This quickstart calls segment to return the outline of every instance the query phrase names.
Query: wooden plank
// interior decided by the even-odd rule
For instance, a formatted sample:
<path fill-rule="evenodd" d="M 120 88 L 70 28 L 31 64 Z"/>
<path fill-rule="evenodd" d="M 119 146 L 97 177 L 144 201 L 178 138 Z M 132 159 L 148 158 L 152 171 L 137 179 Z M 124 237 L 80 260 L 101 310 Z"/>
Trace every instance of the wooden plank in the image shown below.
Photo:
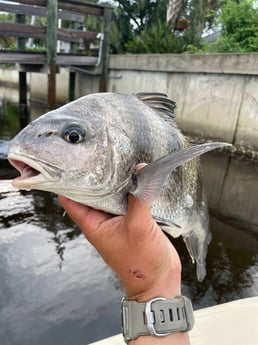
<path fill-rule="evenodd" d="M 112 16 L 112 9 L 107 7 L 104 12 L 104 39 L 101 44 L 102 44 L 101 51 L 101 59 L 99 62 L 102 69 L 102 73 L 99 84 L 99 91 L 102 92 L 106 92 L 107 90 L 108 71 L 109 65 L 109 55 L 110 43 L 109 45 L 110 37 L 111 24 Z"/>
<path fill-rule="evenodd" d="M 59 1 L 59 6 L 58 4 L 59 9 L 75 12 L 87 14 L 98 16 L 103 16 L 104 14 L 104 7 L 103 6 L 89 3 L 85 3 L 77 1 L 68 1 L 70 2 Z"/>
<path fill-rule="evenodd" d="M 46 38 L 47 58 L 47 62 L 48 64 L 52 64 L 54 63 L 56 58 L 56 54 L 57 30 L 57 0 L 52 0 L 48 2 L 47 13 L 47 23 Z"/>
<path fill-rule="evenodd" d="M 3 12 L 8 12 L 17 14 L 32 15 L 38 16 L 43 17 L 41 16 L 46 16 L 47 11 L 46 8 L 33 6 L 25 5 L 10 4 L 0 3 L 0 11 Z M 58 18 L 69 21 L 73 21 L 83 23 L 84 21 L 85 15 L 75 13 L 66 11 L 64 10 L 59 10 L 58 13 Z"/>
<path fill-rule="evenodd" d="M 69 3 L 72 6 L 85 6 L 90 8 L 94 8 L 102 10 L 106 7 L 103 5 L 92 3 L 90 3 L 86 1 L 74 0 L 70 0 Z M 47 1 L 45 0 L 8 0 L 8 2 L 13 2 L 18 3 L 27 4 L 46 7 L 47 5 Z M 58 1 L 59 3 L 58 7 L 60 8 L 68 2 L 66 1 Z"/>
<path fill-rule="evenodd" d="M 45 16 L 46 14 L 46 9 L 42 7 L 39 7 L 24 5 L 10 4 L 0 3 L 0 11 L 4 12 L 8 12 L 17 14 L 32 15 L 41 16 Z"/>
<path fill-rule="evenodd" d="M 88 3 L 83 1 L 69 1 L 69 3 L 65 1 L 59 1 L 58 8 L 60 9 L 64 9 L 69 11 L 87 14 L 91 14 L 99 16 L 103 16 L 104 10 L 104 6 L 92 3 Z M 48 1 L 44 0 L 19 0 L 17 1 L 13 0 L 9 0 L 12 2 L 20 3 L 39 6 L 46 7 Z"/>
<path fill-rule="evenodd" d="M 52 0 L 47 2 L 47 35 L 46 39 L 47 57 L 47 63 L 49 67 L 48 80 L 48 105 L 51 110 L 56 106 L 56 56 L 57 52 L 56 48 L 57 38 L 57 22 L 58 0 Z"/>
<path fill-rule="evenodd" d="M 47 64 L 30 64 L 26 63 L 28 64 L 16 64 L 16 70 L 20 72 L 35 73 L 40 73 L 47 74 L 49 70 Z"/>
<path fill-rule="evenodd" d="M 104 10 L 105 6 L 97 4 L 84 2 L 85 1 L 69 1 L 69 3 L 65 1 L 58 1 L 58 8 L 60 9 L 67 10 L 72 12 L 76 12 L 86 14 L 90 14 L 98 16 L 103 16 L 104 14 Z M 31 5 L 46 7 L 47 5 L 47 1 L 45 0 L 11 0 L 7 2 L 12 2 L 24 4 Z"/>
<path fill-rule="evenodd" d="M 85 15 L 79 14 L 74 12 L 70 12 L 63 10 L 58 10 L 58 18 L 68 21 L 74 21 L 80 23 L 84 23 Z"/>
<path fill-rule="evenodd" d="M 96 65 L 97 63 L 98 58 L 96 57 L 84 55 L 76 55 L 62 54 L 58 54 L 57 57 L 57 64 L 60 65 L 67 65 L 67 66 L 71 65 L 75 65 L 92 66 Z"/>
<path fill-rule="evenodd" d="M 62 28 L 57 30 L 57 36 L 58 40 L 70 42 L 77 42 L 79 43 L 85 40 L 95 39 L 96 38 L 98 33 L 97 32 L 85 31 L 80 30 L 66 29 Z"/>
<path fill-rule="evenodd" d="M 45 6 L 46 8 L 46 0 L 8 0 L 8 2 L 12 2 L 26 4 L 38 6 L 43 6 L 43 7 Z"/>
<path fill-rule="evenodd" d="M 24 51 L 26 48 L 26 39 L 22 37 L 21 37 L 19 38 L 18 38 L 17 42 L 17 46 L 19 51 Z M 17 24 L 21 24 L 24 25 L 26 21 L 26 19 L 25 15 L 17 14 L 16 15 L 16 22 Z"/>
<path fill-rule="evenodd" d="M 70 47 L 69 53 L 74 54 L 76 53 L 79 46 L 78 42 L 71 42 Z M 70 29 L 75 30 L 76 30 L 77 26 L 78 28 L 78 23 L 75 22 L 71 22 L 70 25 Z"/>
<path fill-rule="evenodd" d="M 62 10 L 59 9 L 58 12 L 58 18 L 69 21 L 74 21 L 80 23 L 84 23 L 85 15 L 83 14 L 79 14 L 74 12 Z"/>
<path fill-rule="evenodd" d="M 47 64 L 46 53 L 33 53 L 29 52 L 5 51 L 0 51 L 0 64 L 13 63 L 18 63 L 26 65 L 42 65 Z M 78 65 L 93 66 L 97 64 L 98 57 L 82 55 L 58 54 L 57 53 L 56 62 L 59 65 Z"/>
<path fill-rule="evenodd" d="M 34 25 L 33 26 L 26 24 L 11 23 L 5 22 L 0 22 L 0 35 L 7 36 L 23 37 L 27 38 L 31 37 L 32 38 L 46 39 L 46 33 L 47 29 L 45 27 Z M 80 43 L 83 40 L 95 39 L 98 33 L 96 32 L 78 30 L 66 29 L 60 28 L 57 32 L 57 39 L 68 42 L 76 42 Z M 46 27 L 49 28 L 49 25 Z"/>
<path fill-rule="evenodd" d="M 0 51 L 0 64 L 12 63 L 16 63 L 29 64 L 41 65 L 46 63 L 46 54 L 44 53 L 33 53 L 12 51 Z"/>
<path fill-rule="evenodd" d="M 25 24 L 12 23 L 4 22 L 0 22 L 0 35 L 7 36 L 24 37 L 29 38 L 27 37 L 35 38 L 44 39 L 46 34 L 46 28 L 41 26 L 33 26 Z"/>

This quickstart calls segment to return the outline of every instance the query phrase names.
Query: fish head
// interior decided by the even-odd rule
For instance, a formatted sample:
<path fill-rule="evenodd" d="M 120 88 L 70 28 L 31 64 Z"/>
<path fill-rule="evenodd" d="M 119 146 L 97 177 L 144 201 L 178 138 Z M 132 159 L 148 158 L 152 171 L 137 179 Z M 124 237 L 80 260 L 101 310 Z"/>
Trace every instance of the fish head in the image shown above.
<path fill-rule="evenodd" d="M 86 203 L 92 198 L 97 199 L 109 194 L 112 187 L 112 177 L 116 175 L 116 166 L 113 161 L 114 157 L 114 146 L 110 143 L 111 137 L 106 123 L 104 119 L 91 113 L 89 116 L 83 116 L 87 110 L 75 103 L 71 108 L 71 105 L 62 107 L 54 111 L 49 112 L 33 121 L 16 136 L 10 143 L 8 158 L 11 164 L 20 172 L 20 176 L 13 180 L 14 187 L 27 190 L 34 189 L 49 191 L 64 195 L 78 201 Z"/>

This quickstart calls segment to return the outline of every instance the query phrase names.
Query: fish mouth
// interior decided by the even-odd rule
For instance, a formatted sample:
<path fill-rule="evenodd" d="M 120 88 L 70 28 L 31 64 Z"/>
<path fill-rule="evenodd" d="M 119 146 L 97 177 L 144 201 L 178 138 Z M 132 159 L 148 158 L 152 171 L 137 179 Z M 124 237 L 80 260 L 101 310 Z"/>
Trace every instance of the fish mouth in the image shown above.
<path fill-rule="evenodd" d="M 34 188 L 39 185 L 44 184 L 51 182 L 55 182 L 59 179 L 61 174 L 61 170 L 49 164 L 32 158 L 27 156 L 14 154 L 9 152 L 8 159 L 10 164 L 14 166 L 19 172 L 20 176 L 16 177 L 12 182 L 13 186 L 20 189 L 30 189 Z"/>

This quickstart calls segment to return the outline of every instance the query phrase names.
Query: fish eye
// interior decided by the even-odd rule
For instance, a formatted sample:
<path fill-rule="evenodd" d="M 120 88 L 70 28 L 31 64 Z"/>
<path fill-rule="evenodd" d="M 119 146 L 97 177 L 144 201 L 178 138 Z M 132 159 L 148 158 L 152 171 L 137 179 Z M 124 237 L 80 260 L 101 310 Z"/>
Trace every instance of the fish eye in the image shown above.
<path fill-rule="evenodd" d="M 74 144 L 75 144 L 79 143 L 85 139 L 86 134 L 84 129 L 78 126 L 74 125 L 72 126 L 71 126 L 66 129 L 63 134 L 63 138 L 68 142 Z"/>

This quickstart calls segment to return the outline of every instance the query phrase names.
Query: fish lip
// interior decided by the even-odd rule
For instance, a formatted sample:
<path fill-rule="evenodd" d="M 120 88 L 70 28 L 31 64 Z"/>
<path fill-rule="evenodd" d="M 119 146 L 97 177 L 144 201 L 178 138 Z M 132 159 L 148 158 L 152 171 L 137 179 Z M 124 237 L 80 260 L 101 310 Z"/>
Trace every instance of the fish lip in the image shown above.
<path fill-rule="evenodd" d="M 61 170 L 49 164 L 39 160 L 36 161 L 34 158 L 24 155 L 9 152 L 8 159 L 11 165 L 12 165 L 19 171 L 21 175 L 16 178 L 12 181 L 13 186 L 17 188 L 23 189 L 31 189 L 35 185 L 43 184 L 51 182 L 55 182 L 60 179 L 61 174 Z M 25 167 L 29 167 L 33 169 L 39 173 L 33 176 L 23 177 L 22 173 Z"/>

